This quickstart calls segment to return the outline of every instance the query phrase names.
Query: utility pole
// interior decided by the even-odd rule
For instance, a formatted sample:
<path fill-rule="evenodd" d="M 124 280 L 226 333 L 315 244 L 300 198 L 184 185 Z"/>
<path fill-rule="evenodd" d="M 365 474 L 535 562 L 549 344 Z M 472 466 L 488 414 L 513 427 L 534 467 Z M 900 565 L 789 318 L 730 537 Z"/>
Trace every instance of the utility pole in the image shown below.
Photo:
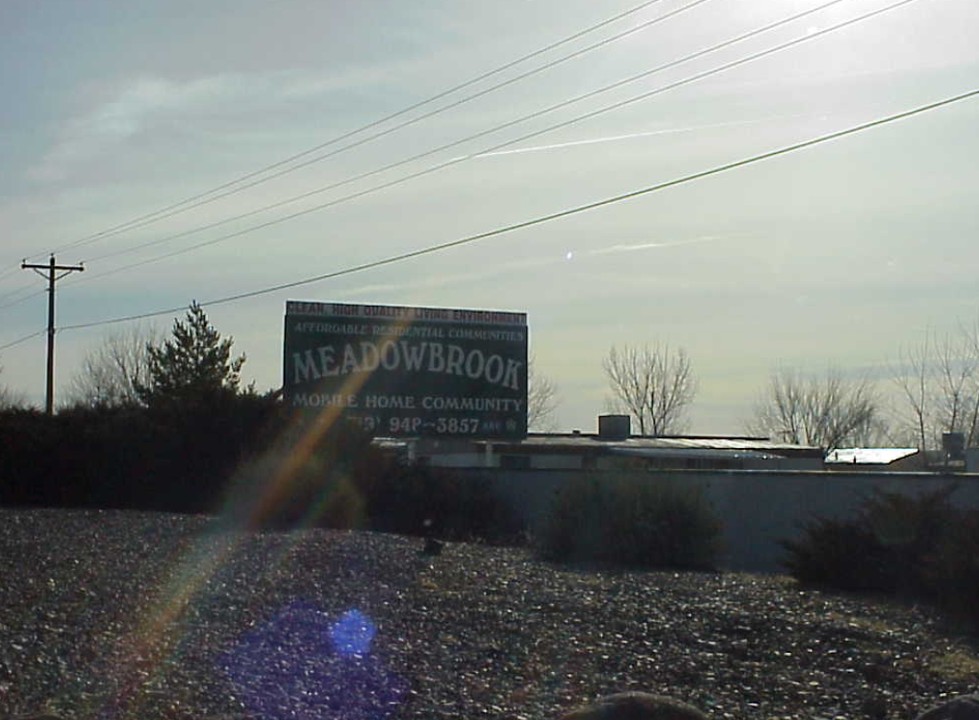
<path fill-rule="evenodd" d="M 72 266 L 57 265 L 53 253 L 48 264 L 32 264 L 22 261 L 22 269 L 31 269 L 48 280 L 48 304 L 47 357 L 46 396 L 46 412 L 49 416 L 53 415 L 54 405 L 54 354 L 55 332 L 55 287 L 56 281 L 75 271 L 81 272 L 85 270 L 81 264 Z"/>

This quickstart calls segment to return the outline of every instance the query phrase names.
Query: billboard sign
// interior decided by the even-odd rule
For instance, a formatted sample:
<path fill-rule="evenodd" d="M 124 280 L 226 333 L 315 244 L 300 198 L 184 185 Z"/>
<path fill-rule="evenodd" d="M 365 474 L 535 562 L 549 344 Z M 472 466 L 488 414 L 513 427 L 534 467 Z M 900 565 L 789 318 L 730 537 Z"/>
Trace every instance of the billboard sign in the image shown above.
<path fill-rule="evenodd" d="M 518 438 L 527 435 L 527 358 L 528 334 L 526 313 L 497 311 L 290 301 L 286 304 L 283 370 L 283 396 L 289 407 L 314 411 L 333 408 L 376 435 L 385 437 L 462 436 L 485 438 Z"/>

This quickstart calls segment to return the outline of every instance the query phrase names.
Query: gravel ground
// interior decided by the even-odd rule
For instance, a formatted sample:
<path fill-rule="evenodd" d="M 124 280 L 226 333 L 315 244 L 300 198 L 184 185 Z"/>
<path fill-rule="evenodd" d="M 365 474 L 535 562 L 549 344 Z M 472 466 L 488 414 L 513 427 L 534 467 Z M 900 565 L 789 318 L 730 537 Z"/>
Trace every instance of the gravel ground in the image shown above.
<path fill-rule="evenodd" d="M 672 695 L 698 706 L 716 718 L 909 718 L 947 697 L 977 690 L 979 670 L 975 649 L 923 609 L 797 589 L 787 578 L 725 573 L 619 572 L 563 568 L 540 563 L 521 550 L 450 543 L 435 557 L 421 555 L 421 539 L 317 530 L 286 533 L 241 533 L 224 530 L 210 518 L 129 512 L 0 509 L 0 718 L 45 711 L 67 718 L 190 718 L 219 715 L 246 718 L 426 718 L 546 719 L 600 694 L 637 689 Z"/>

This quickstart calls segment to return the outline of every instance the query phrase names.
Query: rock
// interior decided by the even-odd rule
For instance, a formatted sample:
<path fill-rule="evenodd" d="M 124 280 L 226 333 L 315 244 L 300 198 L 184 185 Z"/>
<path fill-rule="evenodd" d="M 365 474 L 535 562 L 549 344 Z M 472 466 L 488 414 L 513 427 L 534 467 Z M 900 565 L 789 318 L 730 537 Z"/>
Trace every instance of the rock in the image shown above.
<path fill-rule="evenodd" d="M 593 703 L 573 710 L 563 715 L 559 720 L 706 720 L 707 716 L 695 707 L 674 698 L 642 692 L 623 692 L 603 697 Z"/>
<path fill-rule="evenodd" d="M 872 695 L 863 699 L 861 703 L 861 708 L 863 716 L 870 720 L 885 720 L 887 717 L 887 703 L 883 696 L 879 695 Z"/>
<path fill-rule="evenodd" d="M 931 709 L 919 715 L 915 720 L 979 720 L 979 695 L 964 695 Z"/>
<path fill-rule="evenodd" d="M 441 554 L 444 544 L 444 543 L 432 537 L 425 538 L 425 544 L 421 555 L 428 556 L 436 556 Z"/>

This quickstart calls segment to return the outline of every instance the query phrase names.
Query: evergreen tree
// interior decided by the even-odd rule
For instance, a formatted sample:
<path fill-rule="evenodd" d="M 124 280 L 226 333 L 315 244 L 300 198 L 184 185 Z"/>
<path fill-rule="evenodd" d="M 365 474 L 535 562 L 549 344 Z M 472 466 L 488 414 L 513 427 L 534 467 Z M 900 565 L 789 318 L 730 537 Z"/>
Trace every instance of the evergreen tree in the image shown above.
<path fill-rule="evenodd" d="M 138 395 L 148 407 L 174 403 L 183 404 L 210 402 L 238 394 L 240 382 L 240 371 L 245 361 L 245 354 L 232 358 L 233 338 L 223 338 L 209 322 L 205 313 L 195 300 L 187 312 L 184 320 L 175 320 L 170 338 L 158 346 L 147 344 L 148 362 L 148 382 L 139 386 Z"/>

